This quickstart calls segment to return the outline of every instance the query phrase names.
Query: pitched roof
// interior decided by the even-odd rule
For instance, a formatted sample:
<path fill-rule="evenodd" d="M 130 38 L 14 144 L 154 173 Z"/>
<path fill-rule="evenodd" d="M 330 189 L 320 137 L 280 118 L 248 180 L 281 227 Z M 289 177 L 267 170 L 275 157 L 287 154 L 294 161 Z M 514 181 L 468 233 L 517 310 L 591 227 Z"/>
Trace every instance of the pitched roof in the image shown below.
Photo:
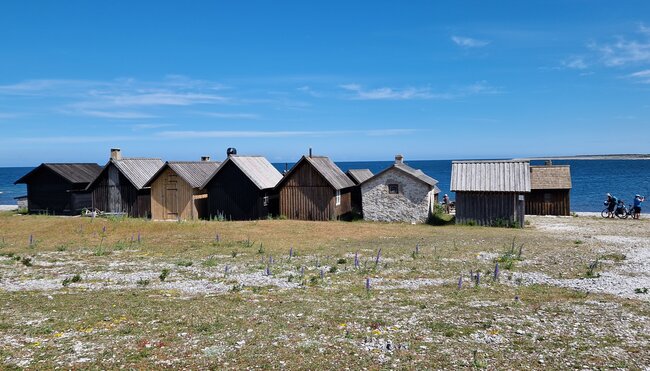
<path fill-rule="evenodd" d="M 99 175 L 88 185 L 87 189 L 90 189 L 99 178 L 104 171 L 112 164 L 139 190 L 145 187 L 148 182 L 158 171 L 165 163 L 160 159 L 148 158 L 124 158 L 119 160 L 111 159 L 109 161 L 104 167 Z"/>
<path fill-rule="evenodd" d="M 275 187 L 282 178 L 282 174 L 263 156 L 249 156 L 231 155 L 216 169 L 210 174 L 202 184 L 200 188 L 204 188 L 221 169 L 225 167 L 226 164 L 231 162 L 238 168 L 261 190 Z"/>
<path fill-rule="evenodd" d="M 90 183 L 102 170 L 101 166 L 95 163 L 43 163 L 16 181 L 14 184 L 26 183 L 31 176 L 41 169 L 49 169 L 62 177 L 71 183 L 78 184 Z"/>
<path fill-rule="evenodd" d="M 460 191 L 506 192 L 530 192 L 531 188 L 530 166 L 528 161 L 510 160 L 504 161 L 452 161 L 451 190 L 455 192 Z"/>
<path fill-rule="evenodd" d="M 359 184 L 372 177 L 373 173 L 368 169 L 349 169 L 346 173 L 352 180 L 355 184 Z"/>
<path fill-rule="evenodd" d="M 307 162 L 336 190 L 353 187 L 355 186 L 354 182 L 336 165 L 327 157 L 323 156 L 302 156 L 300 160 L 296 163 L 282 179 L 276 187 L 283 183 L 285 179 L 288 179 L 290 175 L 294 172 L 303 161 Z"/>
<path fill-rule="evenodd" d="M 571 189 L 572 187 L 570 169 L 570 165 L 553 165 L 549 166 L 530 166 L 531 176 L 531 189 Z"/>
<path fill-rule="evenodd" d="M 352 187 L 355 185 L 349 177 L 336 165 L 334 163 L 330 158 L 323 156 L 314 156 L 310 157 L 304 156 L 302 157 L 311 164 L 336 190 Z"/>
<path fill-rule="evenodd" d="M 392 169 L 398 170 L 410 176 L 416 180 L 424 183 L 432 187 L 438 188 L 434 186 L 439 182 L 437 180 L 427 175 L 419 169 L 415 169 L 401 162 L 399 163 L 396 162 L 387 168 L 370 178 L 365 180 L 363 183 L 367 182 L 371 179 L 377 177 L 386 172 Z M 437 192 L 439 194 L 439 188 Z"/>
<path fill-rule="evenodd" d="M 149 187 L 155 180 L 165 169 L 170 168 L 193 188 L 200 188 L 202 185 L 219 166 L 222 162 L 210 161 L 168 161 L 146 182 L 145 187 Z"/>

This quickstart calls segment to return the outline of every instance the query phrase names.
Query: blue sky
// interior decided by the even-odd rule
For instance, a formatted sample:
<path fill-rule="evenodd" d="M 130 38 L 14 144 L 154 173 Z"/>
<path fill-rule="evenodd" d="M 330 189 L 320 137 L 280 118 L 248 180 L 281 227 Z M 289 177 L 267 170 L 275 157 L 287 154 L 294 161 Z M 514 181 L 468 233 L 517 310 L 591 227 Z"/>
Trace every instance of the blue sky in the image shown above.
<path fill-rule="evenodd" d="M 454 159 L 609 153 L 650 153 L 650 3 L 644 1 L 613 2 L 577 0 L 553 1 L 519 1 L 477 1 L 365 1 L 137 1 L 2 1 L 0 10 L 0 166 L 34 165 L 43 162 L 89 161 L 105 163 L 110 146 L 121 147 L 125 156 L 158 157 L 168 160 L 192 160 L 205 154 L 222 159 L 226 147 L 237 147 L 241 154 L 263 154 L 275 162 L 294 161 L 309 149 L 337 160 L 390 160 L 395 153 L 403 153 L 407 159 Z"/>

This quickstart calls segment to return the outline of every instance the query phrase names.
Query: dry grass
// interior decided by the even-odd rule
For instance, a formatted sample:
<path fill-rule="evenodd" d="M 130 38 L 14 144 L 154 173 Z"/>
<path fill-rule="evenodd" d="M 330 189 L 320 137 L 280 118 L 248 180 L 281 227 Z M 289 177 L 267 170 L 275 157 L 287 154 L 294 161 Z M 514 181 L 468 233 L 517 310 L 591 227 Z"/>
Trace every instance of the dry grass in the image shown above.
<path fill-rule="evenodd" d="M 533 225 L 523 230 L 470 227 L 364 223 L 279 221 L 162 223 L 139 220 L 113 220 L 4 215 L 0 214 L 0 338 L 0 360 L 5 367 L 62 368 L 286 368 L 293 369 L 472 368 L 509 369 L 554 368 L 642 368 L 650 364 L 648 329 L 650 310 L 647 302 L 540 285 L 519 285 L 504 268 L 498 283 L 489 278 L 497 259 L 514 244 L 523 244 L 522 259 L 513 262 L 513 272 L 542 272 L 551 276 L 580 277 L 590 261 L 605 254 L 621 253 L 616 248 L 584 235 L 550 233 Z M 478 287 L 469 283 L 468 271 L 481 271 L 482 281 Z M 83 280 L 65 287 L 57 283 L 78 272 Z M 588 229 L 602 220 L 568 220 L 562 223 L 583 223 Z M 33 267 L 22 264 L 15 256 L 33 258 Z M 157 278 L 163 268 L 171 271 L 163 283 Z M 361 268 L 353 267 L 354 252 L 359 253 Z M 24 284 L 21 289 L 2 290 L 9 284 Z M 263 275 L 271 255 L 271 277 Z M 456 288 L 459 274 L 464 276 L 463 289 Z M 612 260 L 602 270 L 624 263 Z M 371 291 L 364 290 L 365 278 L 370 278 Z M 52 289 L 38 286 L 43 282 L 54 282 Z M 150 280 L 148 285 L 136 284 L 137 278 Z M 380 264 L 375 265 L 376 253 L 381 248 Z M 297 255 L 289 260 L 290 247 Z M 223 274 L 227 265 L 233 274 Z"/>

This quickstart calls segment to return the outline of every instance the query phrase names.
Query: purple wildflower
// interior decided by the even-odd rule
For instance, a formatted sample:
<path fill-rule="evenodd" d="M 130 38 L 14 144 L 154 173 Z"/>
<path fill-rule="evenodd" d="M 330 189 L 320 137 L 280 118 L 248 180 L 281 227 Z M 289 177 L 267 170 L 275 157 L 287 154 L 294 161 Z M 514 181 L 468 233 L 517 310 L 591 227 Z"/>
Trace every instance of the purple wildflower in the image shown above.
<path fill-rule="evenodd" d="M 301 277 L 304 277 L 304 266 L 302 266 L 300 271 Z"/>
<path fill-rule="evenodd" d="M 354 264 L 355 268 L 359 268 L 359 263 L 358 252 L 355 252 L 354 260 Z"/>
<path fill-rule="evenodd" d="M 131 243 L 135 242 L 134 241 L 134 236 L 132 233 L 131 239 Z"/>
<path fill-rule="evenodd" d="M 416 255 L 419 254 L 419 244 L 416 244 L 415 249 L 415 253 Z"/>
<path fill-rule="evenodd" d="M 215 242 L 218 243 L 220 242 L 220 235 L 217 233 L 215 236 Z"/>
<path fill-rule="evenodd" d="M 377 254 L 375 263 L 376 267 L 379 263 L 381 255 L 381 250 L 383 249 L 379 248 Z"/>
<path fill-rule="evenodd" d="M 462 289 L 463 280 L 462 275 L 462 273 L 459 277 L 458 284 L 458 288 L 459 290 Z"/>
<path fill-rule="evenodd" d="M 494 275 L 494 280 L 498 280 L 499 276 L 499 266 L 498 261 L 495 266 Z"/>
<path fill-rule="evenodd" d="M 102 232 L 105 233 L 106 233 L 106 226 L 103 226 L 102 228 Z"/>
<path fill-rule="evenodd" d="M 294 248 L 290 247 L 289 256 L 289 258 L 292 258 L 293 256 L 293 249 Z"/>
<path fill-rule="evenodd" d="M 269 256 L 269 264 L 273 264 L 274 263 L 273 258 L 272 256 Z"/>
<path fill-rule="evenodd" d="M 476 276 L 476 285 L 479 285 L 480 283 L 480 271 L 477 271 Z"/>
<path fill-rule="evenodd" d="M 139 231 L 137 237 L 137 242 L 140 243 L 141 243 L 141 234 Z"/>
<path fill-rule="evenodd" d="M 271 276 L 271 274 L 270 265 L 267 264 L 266 270 L 266 274 L 267 276 Z"/>
<path fill-rule="evenodd" d="M 30 234 L 29 239 L 29 246 L 32 246 L 33 244 L 33 234 Z"/>
<path fill-rule="evenodd" d="M 371 287 L 370 283 L 370 279 L 371 278 L 367 277 L 365 283 L 365 288 L 367 292 L 369 292 Z"/>
<path fill-rule="evenodd" d="M 320 272 L 320 277 L 322 281 L 325 277 L 325 274 L 323 269 L 321 269 Z"/>
<path fill-rule="evenodd" d="M 226 277 L 228 275 L 229 271 L 229 267 L 227 264 L 224 269 L 224 277 Z"/>

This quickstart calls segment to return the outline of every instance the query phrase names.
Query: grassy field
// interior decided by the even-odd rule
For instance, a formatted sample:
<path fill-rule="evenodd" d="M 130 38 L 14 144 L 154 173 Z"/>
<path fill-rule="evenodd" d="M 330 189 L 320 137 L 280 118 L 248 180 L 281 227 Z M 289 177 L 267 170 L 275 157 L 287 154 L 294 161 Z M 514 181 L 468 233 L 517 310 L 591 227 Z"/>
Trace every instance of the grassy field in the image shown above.
<path fill-rule="evenodd" d="M 643 369 L 650 365 L 650 305 L 641 292 L 617 295 L 532 283 L 525 278 L 539 274 L 555 279 L 596 282 L 627 263 L 624 249 L 593 234 L 609 221 L 583 218 L 550 219 L 536 218 L 523 230 L 473 227 L 344 222 L 308 222 L 277 220 L 246 222 L 203 222 L 169 223 L 129 219 L 119 220 L 21 216 L 0 212 L 0 363 L 5 368 L 158 368 L 417 369 L 487 368 L 492 369 L 597 368 Z M 646 220 L 615 229 L 650 239 Z M 575 229 L 563 230 L 565 224 Z"/>

